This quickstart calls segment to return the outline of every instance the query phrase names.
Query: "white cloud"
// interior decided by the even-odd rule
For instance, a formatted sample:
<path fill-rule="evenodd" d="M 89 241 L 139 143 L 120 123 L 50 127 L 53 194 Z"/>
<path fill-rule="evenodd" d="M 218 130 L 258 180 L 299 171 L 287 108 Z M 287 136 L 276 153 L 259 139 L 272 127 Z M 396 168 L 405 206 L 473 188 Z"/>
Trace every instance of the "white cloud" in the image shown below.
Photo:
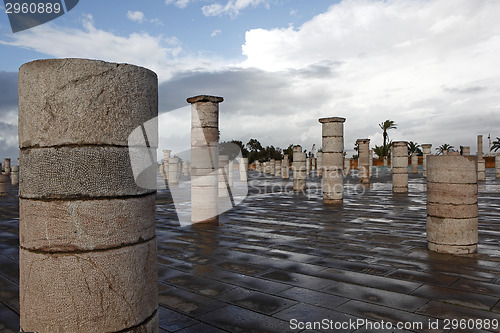
<path fill-rule="evenodd" d="M 202 7 L 202 13 L 206 16 L 214 16 L 229 15 L 234 18 L 239 15 L 241 11 L 245 9 L 249 6 L 257 7 L 258 5 L 263 4 L 267 8 L 269 8 L 269 0 L 230 0 L 224 5 L 219 3 L 215 3 L 210 5 L 206 5 Z"/>
<path fill-rule="evenodd" d="M 132 21 L 139 22 L 137 23 L 141 23 L 144 21 L 145 17 L 144 13 L 140 11 L 128 11 L 127 14 L 127 18 Z"/>
<path fill-rule="evenodd" d="M 168 5 L 172 4 L 177 7 L 180 8 L 186 8 L 188 5 L 190 1 L 191 0 L 165 0 L 165 3 Z"/>
<path fill-rule="evenodd" d="M 210 35 L 210 37 L 214 37 L 221 33 L 223 31 L 216 29 L 218 30 L 214 30 Z"/>

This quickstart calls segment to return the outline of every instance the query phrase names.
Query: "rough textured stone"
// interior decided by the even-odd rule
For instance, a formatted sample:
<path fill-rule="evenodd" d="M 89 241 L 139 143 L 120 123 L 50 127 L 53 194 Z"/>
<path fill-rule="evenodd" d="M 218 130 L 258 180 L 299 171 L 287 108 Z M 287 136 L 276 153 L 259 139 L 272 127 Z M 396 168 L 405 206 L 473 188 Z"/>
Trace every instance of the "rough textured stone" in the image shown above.
<path fill-rule="evenodd" d="M 156 74 L 148 69 L 126 64 L 109 63 L 95 60 L 77 59 L 50 59 L 30 62 L 20 67 L 19 74 L 19 100 L 23 101 L 19 107 L 19 148 L 34 147 L 48 147 L 72 144 L 105 144 L 123 146 L 128 146 L 128 137 L 134 128 L 157 116 L 158 104 L 158 83 Z M 151 139 L 150 145 L 155 148 L 158 143 Z"/>
<path fill-rule="evenodd" d="M 248 179 L 248 158 L 242 158 L 240 159 L 239 168 L 240 180 L 246 182 Z"/>
<path fill-rule="evenodd" d="M 335 117 L 329 118 L 322 118 L 318 120 L 322 125 L 322 154 L 321 158 L 322 178 L 322 186 L 323 202 L 327 204 L 338 203 L 342 203 L 343 197 L 343 175 L 342 171 L 343 167 L 343 123 L 345 122 L 345 118 Z"/>
<path fill-rule="evenodd" d="M 139 187 L 133 173 L 128 148 L 122 147 L 70 147 L 23 149 L 20 154 L 23 164 L 22 177 L 20 181 L 20 196 L 26 198 L 62 198 L 85 197 L 108 197 L 138 195 L 156 192 L 150 188 L 156 188 L 156 162 L 152 163 L 150 168 L 145 171 L 141 177 L 151 180 L 148 188 Z"/>
<path fill-rule="evenodd" d="M 294 146 L 293 149 L 293 187 L 294 191 L 302 191 L 306 189 L 306 177 L 307 179 L 306 170 L 306 154 L 302 152 L 302 146 Z"/>
<path fill-rule="evenodd" d="M 287 154 L 285 154 L 283 158 L 282 165 L 282 179 L 289 179 L 289 159 Z"/>
<path fill-rule="evenodd" d="M 20 291 L 21 313 L 21 326 L 24 331 L 49 332 L 114 332 L 127 329 L 140 324 L 150 317 L 157 307 L 157 295 L 156 238 L 145 243 L 110 250 L 79 253 L 61 253 L 57 254 L 35 253 L 20 248 Z"/>
<path fill-rule="evenodd" d="M 112 248 L 153 238 L 155 234 L 155 194 L 143 197 L 123 199 L 44 201 L 25 199 L 20 199 L 20 246 L 27 249 L 52 252 L 67 251 L 79 251 Z"/>
<path fill-rule="evenodd" d="M 428 156 L 427 161 L 427 171 L 428 182 L 441 183 L 461 184 L 465 183 L 474 184 L 477 182 L 477 175 L 472 175 L 471 170 L 477 172 L 476 156 L 456 156 L 450 155 L 443 159 L 438 159 L 433 156 Z"/>
<path fill-rule="evenodd" d="M 422 147 L 423 157 L 423 176 L 426 177 L 427 177 L 427 156 L 431 154 L 431 150 L 432 144 L 422 144 L 421 147 Z"/>
<path fill-rule="evenodd" d="M 0 196 L 7 196 L 9 191 L 9 186 L 10 180 L 9 176 L 2 174 L 0 174 Z"/>
<path fill-rule="evenodd" d="M 360 181 L 364 184 L 369 184 L 370 182 L 369 169 L 369 148 L 370 140 L 368 139 L 358 139 L 356 142 L 358 143 L 359 147 L 358 167 L 360 174 Z"/>

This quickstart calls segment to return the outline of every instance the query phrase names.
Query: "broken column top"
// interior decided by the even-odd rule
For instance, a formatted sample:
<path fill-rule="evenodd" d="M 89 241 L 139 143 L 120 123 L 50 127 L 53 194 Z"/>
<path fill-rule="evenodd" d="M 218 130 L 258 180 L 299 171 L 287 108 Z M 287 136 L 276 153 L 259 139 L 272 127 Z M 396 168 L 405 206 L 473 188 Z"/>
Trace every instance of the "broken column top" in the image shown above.
<path fill-rule="evenodd" d="M 188 98 L 187 97 L 187 102 L 193 104 L 191 103 L 204 102 L 210 102 L 219 103 L 224 101 L 223 97 L 212 96 L 206 95 L 200 95 Z"/>
<path fill-rule="evenodd" d="M 345 122 L 346 118 L 338 117 L 328 117 L 326 118 L 321 118 L 317 120 L 321 123 L 339 122 Z"/>
<path fill-rule="evenodd" d="M 358 139 L 357 138 L 356 143 L 360 144 L 358 143 L 364 143 L 368 142 L 369 144 L 370 140 L 371 139 L 366 138 L 364 139 Z"/>
<path fill-rule="evenodd" d="M 293 151 L 296 152 L 302 152 L 302 147 L 299 145 L 297 145 L 293 147 Z"/>
<path fill-rule="evenodd" d="M 429 148 L 433 145 L 431 144 L 421 144 L 422 149 L 423 148 L 427 148 L 428 147 Z"/>

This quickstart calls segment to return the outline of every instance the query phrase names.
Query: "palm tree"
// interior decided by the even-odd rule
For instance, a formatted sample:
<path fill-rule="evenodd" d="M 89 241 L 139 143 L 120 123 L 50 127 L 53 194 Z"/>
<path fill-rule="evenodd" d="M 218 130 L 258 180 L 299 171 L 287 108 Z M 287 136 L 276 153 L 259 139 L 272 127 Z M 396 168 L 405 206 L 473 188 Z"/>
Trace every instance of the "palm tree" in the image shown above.
<path fill-rule="evenodd" d="M 417 143 L 412 141 L 409 141 L 408 144 L 408 154 L 411 155 L 413 154 L 420 155 L 422 154 L 422 151 L 420 149 L 420 144 Z"/>
<path fill-rule="evenodd" d="M 454 147 L 446 143 L 436 148 L 437 152 L 438 150 L 438 155 L 442 155 L 444 152 L 445 151 L 454 151 Z"/>
<path fill-rule="evenodd" d="M 373 149 L 374 153 L 380 158 L 383 158 L 384 154 L 384 146 L 379 146 L 375 145 L 375 147 Z"/>
<path fill-rule="evenodd" d="M 490 151 L 494 151 L 496 152 L 499 148 L 500 150 L 500 138 L 498 137 L 496 137 L 496 140 L 492 142 L 492 147 L 491 145 Z"/>
<path fill-rule="evenodd" d="M 385 148 L 387 145 L 387 141 L 389 137 L 387 131 L 391 129 L 395 129 L 397 128 L 397 124 L 394 121 L 390 120 L 385 120 L 385 121 L 379 124 L 379 126 L 383 131 L 383 147 Z M 385 156 L 387 156 L 388 148 L 387 146 L 387 149 L 384 149 L 385 153 L 384 157 Z"/>

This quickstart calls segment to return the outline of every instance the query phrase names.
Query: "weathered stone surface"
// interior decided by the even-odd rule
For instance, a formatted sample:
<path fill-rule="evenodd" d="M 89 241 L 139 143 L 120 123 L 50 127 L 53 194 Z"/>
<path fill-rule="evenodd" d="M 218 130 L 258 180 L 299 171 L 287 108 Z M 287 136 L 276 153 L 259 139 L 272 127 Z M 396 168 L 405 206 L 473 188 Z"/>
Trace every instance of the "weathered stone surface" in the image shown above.
<path fill-rule="evenodd" d="M 240 159 L 239 168 L 240 180 L 246 182 L 248 179 L 248 158 L 242 158 Z"/>
<path fill-rule="evenodd" d="M 155 234 L 155 195 L 149 195 L 144 197 L 121 199 L 54 201 L 44 201 L 25 199 L 20 199 L 20 246 L 27 249 L 50 252 L 71 251 L 80 251 L 111 248 L 133 243 L 153 238 Z"/>
<path fill-rule="evenodd" d="M 155 192 L 156 184 L 156 161 L 152 163 L 150 168 L 146 170 L 142 176 L 151 182 L 149 189 L 138 186 L 132 170 L 128 147 L 81 147 L 38 148 L 21 150 L 20 154 L 23 164 L 22 177 L 20 181 L 20 196 L 26 198 L 61 198 L 84 197 L 106 197 L 140 195 Z"/>
<path fill-rule="evenodd" d="M 343 199 L 343 173 L 342 171 L 344 159 L 343 152 L 344 147 L 343 138 L 343 123 L 345 122 L 345 118 L 336 117 L 322 118 L 318 120 L 322 125 L 322 143 L 321 168 L 323 203 L 328 204 L 333 204 L 341 203 Z"/>
<path fill-rule="evenodd" d="M 427 219 L 427 235 L 428 241 L 438 245 L 442 244 L 445 245 L 470 245 L 477 244 L 478 240 L 477 218 L 463 218 L 459 219 L 455 218 L 448 218 L 428 216 Z"/>
<path fill-rule="evenodd" d="M 394 141 L 392 147 L 393 157 L 391 161 L 392 168 L 393 178 L 392 184 L 393 192 L 398 193 L 403 193 L 408 192 L 408 149 L 406 141 Z"/>
<path fill-rule="evenodd" d="M 429 182 L 442 183 L 461 184 L 465 183 L 474 184 L 477 182 L 477 165 L 475 156 L 457 156 L 449 155 L 444 159 L 439 156 L 427 156 L 427 176 Z"/>
<path fill-rule="evenodd" d="M 478 188 L 476 184 L 460 184 L 437 183 L 431 182 L 427 182 L 427 199 L 429 203 L 437 203 L 458 205 L 465 204 L 476 204 L 477 202 Z"/>
<path fill-rule="evenodd" d="M 500 154 L 496 154 L 495 157 L 495 174 L 496 178 L 500 178 Z"/>
<path fill-rule="evenodd" d="M 423 157 L 423 176 L 426 177 L 427 177 L 427 156 L 431 154 L 431 150 L 432 144 L 422 144 L 421 147 L 422 147 Z"/>
<path fill-rule="evenodd" d="M 285 154 L 283 158 L 282 165 L 282 179 L 289 179 L 289 159 L 287 154 Z"/>
<path fill-rule="evenodd" d="M 369 149 L 370 140 L 368 139 L 359 139 L 356 141 L 359 147 L 359 151 L 358 166 L 360 179 L 361 183 L 365 184 L 369 184 L 370 182 L 369 169 L 369 153 L 370 147 Z"/>
<path fill-rule="evenodd" d="M 306 189 L 306 180 L 307 176 L 306 171 L 307 173 L 306 166 L 306 154 L 302 152 L 302 146 L 294 146 L 293 151 L 293 164 L 292 162 L 293 170 L 293 187 L 294 191 L 302 191 Z"/>
<path fill-rule="evenodd" d="M 10 180 L 9 176 L 2 174 L 0 174 L 0 196 L 4 196 L 8 195 L 9 190 L 9 186 Z"/>
<path fill-rule="evenodd" d="M 31 252 L 20 248 L 20 287 L 21 317 L 21 326 L 24 331 L 49 332 L 114 332 L 127 329 L 142 323 L 153 314 L 157 306 L 156 238 L 145 243 L 104 251 L 73 253 L 48 254 Z"/>
<path fill-rule="evenodd" d="M 109 63 L 101 61 L 81 59 L 50 59 L 30 62 L 20 67 L 19 74 L 19 148 L 34 147 L 48 147 L 72 144 L 103 144 L 127 146 L 130 133 L 138 126 L 157 116 L 158 104 L 158 83 L 156 74 L 148 69 L 126 64 Z M 151 139 L 150 145 L 155 148 L 158 143 Z"/>

